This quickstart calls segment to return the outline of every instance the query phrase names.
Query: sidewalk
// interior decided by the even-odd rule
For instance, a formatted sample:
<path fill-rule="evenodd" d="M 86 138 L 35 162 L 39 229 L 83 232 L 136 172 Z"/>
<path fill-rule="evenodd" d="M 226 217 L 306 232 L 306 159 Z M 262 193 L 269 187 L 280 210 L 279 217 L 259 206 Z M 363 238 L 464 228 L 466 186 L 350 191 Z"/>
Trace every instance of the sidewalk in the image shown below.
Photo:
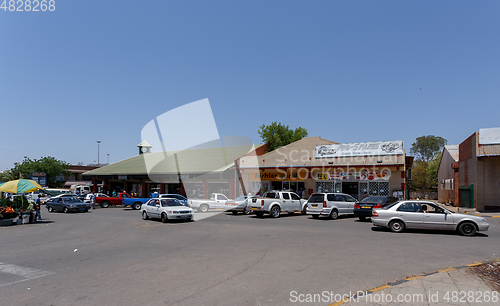
<path fill-rule="evenodd" d="M 479 305 L 500 305 L 500 293 L 492 289 L 495 285 L 485 278 L 484 279 L 474 272 L 472 267 L 483 264 L 474 264 L 466 266 L 446 269 L 420 276 L 413 277 L 367 291 L 366 294 L 352 297 L 350 301 L 334 303 L 330 305 L 371 305 L 375 306 L 408 305 Z"/>

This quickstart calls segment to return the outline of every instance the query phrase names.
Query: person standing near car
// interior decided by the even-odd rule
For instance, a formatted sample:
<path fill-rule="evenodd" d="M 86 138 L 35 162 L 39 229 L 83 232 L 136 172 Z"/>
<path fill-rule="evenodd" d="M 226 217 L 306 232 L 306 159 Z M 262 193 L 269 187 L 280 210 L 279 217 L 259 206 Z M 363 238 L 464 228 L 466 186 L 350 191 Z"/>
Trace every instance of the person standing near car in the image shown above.
<path fill-rule="evenodd" d="M 35 205 L 34 205 L 36 217 L 38 219 L 42 220 L 40 209 L 41 201 L 41 196 L 39 193 L 38 196 L 35 200 Z M 36 218 L 35 220 L 36 223 Z"/>
<path fill-rule="evenodd" d="M 95 209 L 95 205 L 96 199 L 93 191 L 90 196 L 89 203 L 90 201 L 90 207 L 93 209 Z"/>

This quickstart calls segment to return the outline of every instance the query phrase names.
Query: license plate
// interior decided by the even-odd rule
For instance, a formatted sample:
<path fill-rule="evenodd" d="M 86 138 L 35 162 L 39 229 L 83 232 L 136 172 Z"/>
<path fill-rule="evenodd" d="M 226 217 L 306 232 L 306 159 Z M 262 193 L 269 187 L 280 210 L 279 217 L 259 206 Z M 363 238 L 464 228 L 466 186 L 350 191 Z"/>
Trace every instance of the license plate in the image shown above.
<path fill-rule="evenodd" d="M 252 207 L 252 210 L 258 210 L 258 208 Z"/>
<path fill-rule="evenodd" d="M 318 204 L 313 204 L 310 206 L 314 207 L 318 207 Z"/>
<path fill-rule="evenodd" d="M 361 208 L 369 209 L 372 207 L 368 206 L 361 206 Z"/>

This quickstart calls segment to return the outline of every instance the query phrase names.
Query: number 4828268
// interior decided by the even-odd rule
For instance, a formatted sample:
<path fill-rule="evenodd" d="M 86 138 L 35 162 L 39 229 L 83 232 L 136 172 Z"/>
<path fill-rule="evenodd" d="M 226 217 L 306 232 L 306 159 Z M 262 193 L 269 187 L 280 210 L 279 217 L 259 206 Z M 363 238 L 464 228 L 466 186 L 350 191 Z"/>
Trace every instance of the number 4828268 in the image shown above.
<path fill-rule="evenodd" d="M 0 9 L 3 9 L 5 11 L 35 11 L 33 12 L 40 11 L 53 11 L 56 9 L 55 4 L 55 0 L 15 0 L 4 0 L 0 6 Z"/>

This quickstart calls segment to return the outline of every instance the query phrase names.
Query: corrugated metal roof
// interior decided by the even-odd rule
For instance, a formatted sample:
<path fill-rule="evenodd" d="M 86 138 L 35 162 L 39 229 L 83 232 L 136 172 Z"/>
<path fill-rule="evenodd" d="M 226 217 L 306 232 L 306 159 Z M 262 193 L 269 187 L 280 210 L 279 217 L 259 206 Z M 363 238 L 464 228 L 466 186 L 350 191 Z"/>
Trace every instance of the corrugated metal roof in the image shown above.
<path fill-rule="evenodd" d="M 455 161 L 456 162 L 460 161 L 459 160 L 459 146 L 457 145 L 445 145 L 444 147 L 449 153 Z"/>
<path fill-rule="evenodd" d="M 249 152 L 254 147 L 248 146 L 236 146 L 234 147 L 227 147 L 189 150 L 162 152 L 145 153 L 101 168 L 86 172 L 82 175 L 86 176 L 127 175 L 143 175 L 158 176 L 166 174 L 198 174 L 218 172 L 222 172 L 234 165 L 234 160 Z"/>

